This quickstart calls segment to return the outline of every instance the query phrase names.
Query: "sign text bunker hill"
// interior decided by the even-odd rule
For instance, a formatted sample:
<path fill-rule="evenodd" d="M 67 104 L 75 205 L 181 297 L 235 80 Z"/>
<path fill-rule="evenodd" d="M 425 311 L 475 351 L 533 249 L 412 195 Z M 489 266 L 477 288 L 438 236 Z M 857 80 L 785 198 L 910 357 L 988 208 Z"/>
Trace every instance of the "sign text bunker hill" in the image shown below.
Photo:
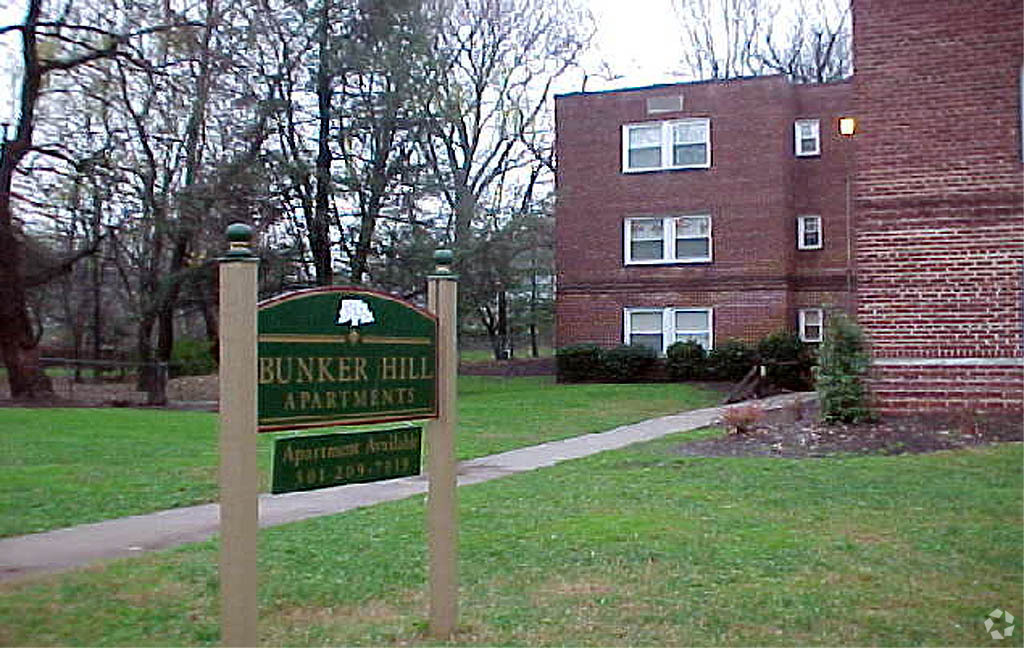
<path fill-rule="evenodd" d="M 419 401 L 416 386 L 407 386 L 414 381 L 430 381 L 434 379 L 434 358 L 426 356 L 391 356 L 375 357 L 353 356 L 282 356 L 259 358 L 258 381 L 260 385 L 293 386 L 286 391 L 278 393 L 279 402 L 271 406 L 287 412 L 347 411 L 409 406 Z"/>
<path fill-rule="evenodd" d="M 259 429 L 265 431 L 437 418 L 436 360 L 437 321 L 433 315 L 391 296 L 356 288 L 330 287 L 288 293 L 260 303 L 257 366 Z"/>

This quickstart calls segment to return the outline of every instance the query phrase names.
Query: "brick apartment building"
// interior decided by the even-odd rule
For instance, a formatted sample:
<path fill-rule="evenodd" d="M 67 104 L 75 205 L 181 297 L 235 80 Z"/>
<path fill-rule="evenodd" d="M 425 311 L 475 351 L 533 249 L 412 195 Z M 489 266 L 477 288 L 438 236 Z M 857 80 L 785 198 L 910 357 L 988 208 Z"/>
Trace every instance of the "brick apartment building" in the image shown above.
<path fill-rule="evenodd" d="M 556 345 L 643 343 L 662 352 L 677 340 L 694 339 L 709 348 L 732 337 L 751 341 L 779 329 L 797 330 L 807 342 L 819 341 L 830 309 L 855 313 L 874 344 L 876 391 L 883 409 L 925 409 L 960 404 L 1019 407 L 1022 394 L 1021 281 L 1024 228 L 1021 179 L 1021 0 L 988 0 L 966 4 L 957 0 L 854 0 L 856 74 L 851 82 L 798 86 L 779 76 L 678 84 L 558 96 L 556 106 L 558 206 L 556 214 L 557 314 Z M 841 117 L 855 117 L 858 127 L 852 138 L 838 134 Z"/>
<path fill-rule="evenodd" d="M 701 82 L 607 92 L 561 95 L 556 102 L 558 204 L 556 222 L 557 257 L 557 345 L 585 342 L 611 346 L 625 342 L 649 345 L 661 352 L 677 340 L 694 339 L 708 348 L 730 338 L 752 340 L 781 329 L 799 329 L 807 341 L 820 341 L 823 313 L 829 308 L 850 308 L 851 247 L 847 245 L 848 217 L 847 185 L 852 157 L 851 143 L 838 134 L 837 120 L 848 113 L 853 94 L 851 84 L 795 85 L 778 75 L 729 81 Z"/>

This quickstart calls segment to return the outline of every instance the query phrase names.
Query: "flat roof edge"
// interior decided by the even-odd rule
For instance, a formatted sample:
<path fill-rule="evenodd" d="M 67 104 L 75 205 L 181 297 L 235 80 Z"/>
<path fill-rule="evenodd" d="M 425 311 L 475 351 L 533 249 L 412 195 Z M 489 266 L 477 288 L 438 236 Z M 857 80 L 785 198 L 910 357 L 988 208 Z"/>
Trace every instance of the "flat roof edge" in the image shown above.
<path fill-rule="evenodd" d="M 834 86 L 838 86 L 851 84 L 853 80 L 852 76 L 842 80 L 822 83 L 791 83 L 784 74 L 773 74 L 771 75 L 758 75 L 738 77 L 727 79 L 712 79 L 653 84 L 650 85 L 589 91 L 578 91 L 555 94 L 555 99 L 579 96 L 587 96 L 620 93 L 638 92 L 662 89 L 696 86 L 714 84 L 743 83 L 784 80 L 789 85 L 795 88 Z"/>

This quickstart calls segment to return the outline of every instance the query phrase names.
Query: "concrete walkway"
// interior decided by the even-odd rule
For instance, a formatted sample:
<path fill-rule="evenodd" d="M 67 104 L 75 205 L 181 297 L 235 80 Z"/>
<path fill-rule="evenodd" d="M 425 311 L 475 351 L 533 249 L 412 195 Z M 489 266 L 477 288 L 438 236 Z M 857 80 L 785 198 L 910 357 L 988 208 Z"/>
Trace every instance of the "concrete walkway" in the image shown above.
<path fill-rule="evenodd" d="M 210 539 L 219 529 L 219 504 L 213 503 L 111 520 L 0 540 L 0 582 L 88 565 L 95 562 L 138 555 L 142 553 Z M 603 432 L 551 442 L 461 462 L 458 468 L 458 486 L 465 486 L 536 469 L 680 432 L 708 426 L 720 417 L 726 407 L 716 407 L 657 418 Z M 402 499 L 427 492 L 427 475 L 422 475 L 364 484 L 354 484 L 311 491 L 259 496 L 260 527 L 268 527 L 338 513 L 383 502 Z M 766 410 L 781 409 L 793 403 L 805 403 L 815 399 L 814 393 L 793 393 L 757 401 Z"/>

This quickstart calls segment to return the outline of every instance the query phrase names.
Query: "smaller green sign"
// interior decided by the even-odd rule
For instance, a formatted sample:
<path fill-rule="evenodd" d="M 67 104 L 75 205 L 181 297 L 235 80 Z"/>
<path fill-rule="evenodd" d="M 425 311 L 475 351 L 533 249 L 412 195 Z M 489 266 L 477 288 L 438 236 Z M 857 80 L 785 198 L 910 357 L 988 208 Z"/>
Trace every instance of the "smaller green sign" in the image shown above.
<path fill-rule="evenodd" d="M 421 428 L 417 426 L 406 426 L 399 428 L 356 433 L 342 433 L 288 437 L 275 440 L 274 452 L 272 494 L 317 489 L 353 483 L 370 482 L 420 474 L 421 461 Z"/>

